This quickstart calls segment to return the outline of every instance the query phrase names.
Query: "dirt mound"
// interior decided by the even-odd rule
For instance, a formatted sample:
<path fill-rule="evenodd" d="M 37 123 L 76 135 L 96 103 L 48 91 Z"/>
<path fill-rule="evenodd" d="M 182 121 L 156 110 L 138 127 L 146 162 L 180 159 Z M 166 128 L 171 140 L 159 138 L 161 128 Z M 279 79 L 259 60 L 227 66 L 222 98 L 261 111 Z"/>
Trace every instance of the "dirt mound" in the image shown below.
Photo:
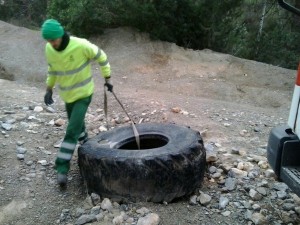
<path fill-rule="evenodd" d="M 147 34 L 140 33 L 129 28 L 107 29 L 104 34 L 90 39 L 107 53 L 112 69 L 112 82 L 116 93 L 136 123 L 150 122 L 173 123 L 190 127 L 201 132 L 204 142 L 210 151 L 215 154 L 215 162 L 210 161 L 209 172 L 205 177 L 205 184 L 201 190 L 211 201 L 202 206 L 195 200 L 182 199 L 172 204 L 152 204 L 144 202 L 137 204 L 114 204 L 113 214 L 101 209 L 103 218 L 93 224 L 110 224 L 125 210 L 133 225 L 142 216 L 135 213 L 142 205 L 158 213 L 164 225 L 185 224 L 234 224 L 250 224 L 249 220 L 257 221 L 257 215 L 272 221 L 268 224 L 299 224 L 296 220 L 291 220 L 296 214 L 289 205 L 292 201 L 289 191 L 284 191 L 285 202 L 277 197 L 277 193 L 273 186 L 275 180 L 268 171 L 265 146 L 271 128 L 286 121 L 294 85 L 295 71 L 239 58 L 207 50 L 197 51 L 182 48 L 170 43 L 150 40 Z M 84 213 L 95 212 L 96 207 L 90 206 L 79 172 L 76 152 L 72 160 L 68 189 L 64 192 L 59 191 L 56 184 L 56 174 L 52 167 L 57 151 L 57 143 L 63 138 L 66 124 L 59 127 L 53 124 L 57 119 L 67 121 L 63 103 L 59 98 L 55 89 L 53 110 L 49 110 L 43 103 L 44 85 L 47 67 L 44 55 L 44 43 L 39 32 L 13 26 L 0 21 L 0 123 L 1 127 L 0 142 L 0 224 L 61 224 L 82 224 L 80 215 Z M 91 137 L 102 131 L 106 125 L 103 113 L 103 79 L 99 74 L 99 66 L 95 64 L 93 70 L 96 88 L 86 119 L 87 129 Z M 115 127 L 125 125 L 122 121 L 126 121 L 124 113 L 112 95 L 108 94 L 108 110 L 110 122 Z M 234 181 L 228 175 L 228 169 L 242 168 L 240 163 L 246 163 L 242 178 L 237 177 Z M 254 189 L 263 190 L 260 200 L 250 198 L 248 192 L 253 193 Z M 234 190 L 228 191 L 223 185 L 234 186 Z M 23 152 L 24 159 L 18 158 L 19 152 Z M 247 171 L 247 165 L 253 166 L 253 170 Z M 198 191 L 194 197 L 201 199 Z M 257 159 L 252 158 L 254 153 Z"/>
<path fill-rule="evenodd" d="M 266 64 L 238 58 L 208 50 L 196 51 L 179 47 L 174 44 L 160 41 L 151 41 L 147 34 L 140 33 L 129 28 L 108 29 L 102 36 L 91 38 L 91 40 L 107 52 L 112 67 L 114 80 L 125 82 L 133 88 L 139 88 L 149 90 L 155 89 L 160 92 L 164 92 L 187 96 L 213 99 L 232 102 L 243 103 L 264 107 L 279 107 L 286 102 L 286 98 L 290 96 L 294 81 L 295 71 L 289 70 Z M 0 48 L 1 52 L 0 63 L 6 72 L 1 78 L 14 77 L 9 80 L 26 81 L 44 81 L 47 68 L 43 52 L 45 43 L 41 37 L 39 31 L 34 31 L 0 22 Z M 95 69 L 95 74 L 99 73 Z"/>
<path fill-rule="evenodd" d="M 44 42 L 41 37 L 39 31 L 35 31 L 24 28 L 11 25 L 0 20 L 0 66 L 6 70 L 4 76 L 1 72 L 1 79 L 15 80 L 20 81 L 40 81 L 44 80 L 47 68 L 43 51 L 44 51 Z M 12 74 L 14 78 L 11 78 L 11 76 L 7 76 L 7 74 Z"/>

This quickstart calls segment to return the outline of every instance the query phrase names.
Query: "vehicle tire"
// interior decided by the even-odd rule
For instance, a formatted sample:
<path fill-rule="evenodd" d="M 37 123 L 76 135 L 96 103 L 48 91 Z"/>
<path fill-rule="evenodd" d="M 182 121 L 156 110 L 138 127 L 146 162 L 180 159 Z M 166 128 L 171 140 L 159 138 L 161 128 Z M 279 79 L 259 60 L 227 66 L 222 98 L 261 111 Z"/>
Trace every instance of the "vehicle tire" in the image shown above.
<path fill-rule="evenodd" d="M 206 154 L 200 133 L 186 127 L 170 124 L 145 123 L 136 125 L 140 139 L 141 148 L 138 150 L 132 126 L 126 126 L 113 129 L 99 134 L 89 140 L 78 149 L 78 159 L 80 171 L 86 185 L 89 193 L 97 193 L 102 197 L 106 197 L 119 202 L 138 201 L 165 202 L 170 202 L 176 198 L 190 194 L 201 186 L 204 176 L 206 164 Z"/>

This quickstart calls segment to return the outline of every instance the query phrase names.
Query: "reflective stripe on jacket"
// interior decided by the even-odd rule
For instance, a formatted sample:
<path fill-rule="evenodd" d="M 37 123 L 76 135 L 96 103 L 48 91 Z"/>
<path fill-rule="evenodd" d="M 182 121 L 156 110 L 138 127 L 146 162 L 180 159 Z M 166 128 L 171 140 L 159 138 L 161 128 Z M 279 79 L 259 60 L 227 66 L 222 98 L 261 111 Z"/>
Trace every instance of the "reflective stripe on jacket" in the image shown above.
<path fill-rule="evenodd" d="M 104 78 L 110 78 L 110 66 L 107 60 L 107 57 L 103 50 L 99 49 L 98 47 L 87 40 L 71 36 L 69 43 L 65 50 L 61 51 L 56 51 L 48 42 L 46 45 L 46 57 L 48 64 L 47 86 L 53 88 L 56 84 L 58 85 L 59 93 L 64 102 L 69 103 L 76 101 L 76 100 L 90 96 L 94 91 L 94 85 L 91 68 L 91 61 L 96 60 L 99 64 L 101 68 L 101 73 Z"/>

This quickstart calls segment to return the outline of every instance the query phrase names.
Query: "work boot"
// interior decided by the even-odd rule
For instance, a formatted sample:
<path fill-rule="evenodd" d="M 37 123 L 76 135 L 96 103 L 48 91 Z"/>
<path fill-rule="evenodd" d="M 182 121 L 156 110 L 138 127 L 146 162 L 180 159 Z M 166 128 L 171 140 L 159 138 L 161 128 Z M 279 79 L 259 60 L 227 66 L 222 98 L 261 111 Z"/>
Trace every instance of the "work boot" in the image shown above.
<path fill-rule="evenodd" d="M 65 174 L 58 173 L 57 176 L 57 182 L 60 186 L 61 187 L 65 187 L 67 183 L 67 175 Z"/>

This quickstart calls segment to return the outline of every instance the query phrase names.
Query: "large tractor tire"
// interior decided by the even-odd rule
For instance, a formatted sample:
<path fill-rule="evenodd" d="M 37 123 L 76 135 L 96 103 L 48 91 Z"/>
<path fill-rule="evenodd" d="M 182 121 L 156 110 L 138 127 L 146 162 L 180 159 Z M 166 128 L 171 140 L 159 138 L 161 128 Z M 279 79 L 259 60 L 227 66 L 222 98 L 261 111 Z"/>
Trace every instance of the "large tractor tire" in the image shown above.
<path fill-rule="evenodd" d="M 133 201 L 170 202 L 176 198 L 190 194 L 201 186 L 204 176 L 206 161 L 206 154 L 200 133 L 189 128 L 172 124 L 165 124 L 145 123 L 136 125 L 140 139 L 140 149 L 138 149 L 133 130 L 131 126 L 126 126 L 113 129 L 107 132 L 101 133 L 89 140 L 79 148 L 78 153 L 80 172 L 86 184 L 89 193 L 95 192 L 101 196 L 113 199 L 115 201 L 122 202 Z"/>

